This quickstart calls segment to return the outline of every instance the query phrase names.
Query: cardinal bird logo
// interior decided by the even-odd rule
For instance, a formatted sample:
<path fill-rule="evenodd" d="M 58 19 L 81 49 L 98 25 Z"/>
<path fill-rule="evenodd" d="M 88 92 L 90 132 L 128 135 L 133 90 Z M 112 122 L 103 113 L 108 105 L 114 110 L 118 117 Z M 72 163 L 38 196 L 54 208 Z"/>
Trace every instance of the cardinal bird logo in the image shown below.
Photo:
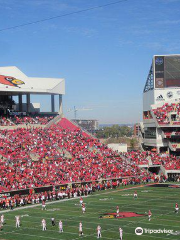
<path fill-rule="evenodd" d="M 144 214 L 138 214 L 134 212 L 120 212 L 118 217 L 117 214 L 118 213 L 107 213 L 103 214 L 98 218 L 105 219 L 120 218 L 124 218 L 137 217 L 142 217 L 146 215 Z"/>
<path fill-rule="evenodd" d="M 8 85 L 9 86 L 18 87 L 20 85 L 25 84 L 23 81 L 10 76 L 8 76 L 0 75 L 0 84 Z"/>

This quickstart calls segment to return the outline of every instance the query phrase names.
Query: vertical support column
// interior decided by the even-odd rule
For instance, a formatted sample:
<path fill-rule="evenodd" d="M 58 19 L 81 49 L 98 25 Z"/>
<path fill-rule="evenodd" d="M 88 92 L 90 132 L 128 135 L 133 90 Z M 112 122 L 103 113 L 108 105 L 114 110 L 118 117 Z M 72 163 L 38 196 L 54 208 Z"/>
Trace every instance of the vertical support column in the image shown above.
<path fill-rule="evenodd" d="M 160 153 L 160 147 L 157 147 L 157 153 Z"/>
<path fill-rule="evenodd" d="M 30 93 L 27 93 L 26 98 L 27 96 L 27 111 L 29 114 L 30 110 Z"/>
<path fill-rule="evenodd" d="M 62 115 L 63 114 L 62 101 L 62 94 L 59 94 L 59 115 Z"/>
<path fill-rule="evenodd" d="M 23 109 L 22 108 L 22 94 L 20 94 L 18 96 L 19 106 L 19 110 L 21 113 Z"/>
<path fill-rule="evenodd" d="M 51 111 L 52 113 L 55 112 L 55 106 L 54 99 L 54 95 L 52 93 L 51 98 Z"/>

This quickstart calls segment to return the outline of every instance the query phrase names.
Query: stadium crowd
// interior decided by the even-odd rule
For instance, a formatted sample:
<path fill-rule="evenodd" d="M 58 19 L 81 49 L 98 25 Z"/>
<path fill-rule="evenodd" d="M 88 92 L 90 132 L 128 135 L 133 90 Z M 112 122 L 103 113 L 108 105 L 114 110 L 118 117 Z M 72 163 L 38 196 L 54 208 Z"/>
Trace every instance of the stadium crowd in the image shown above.
<path fill-rule="evenodd" d="M 0 126 L 13 126 L 14 124 L 10 119 L 5 117 L 1 117 L 0 120 Z"/>
<path fill-rule="evenodd" d="M 61 184 L 70 182 L 87 181 L 92 181 L 102 179 L 126 177 L 134 177 L 138 178 L 143 177 L 149 177 L 148 173 L 140 169 L 137 165 L 132 162 L 127 162 L 126 159 L 122 158 L 98 140 L 87 135 L 87 133 L 81 131 L 78 127 L 74 125 L 66 119 L 62 119 L 58 124 L 55 124 L 48 128 L 30 128 L 28 129 L 22 128 L 11 130 L 0 130 L 0 153 L 1 157 L 0 162 L 0 179 L 1 187 L 8 190 L 22 189 Z M 67 158 L 64 151 L 68 151 L 72 157 L 71 158 Z M 36 156 L 36 161 L 31 157 Z"/>
<path fill-rule="evenodd" d="M 22 124 L 37 124 L 46 125 L 46 124 L 55 117 L 52 116 L 47 116 L 49 117 L 45 116 L 44 117 L 36 116 L 22 116 L 24 117 L 20 116 L 16 116 L 13 118 L 10 119 L 17 125 Z"/>
<path fill-rule="evenodd" d="M 74 186 L 73 188 L 67 187 L 61 187 L 64 189 L 59 188 L 56 191 L 54 187 L 52 191 L 46 191 L 38 193 L 35 193 L 33 189 L 29 189 L 29 194 L 23 195 L 17 194 L 11 197 L 5 196 L 4 197 L 0 199 L 0 209 L 9 209 L 13 210 L 16 207 L 24 206 L 30 204 L 38 204 L 43 202 L 43 201 L 47 202 L 65 199 L 66 198 L 74 198 L 82 196 L 86 196 L 93 193 L 93 192 L 105 190 L 110 189 L 115 189 L 118 187 L 122 186 L 126 186 L 130 184 L 132 185 L 136 185 L 142 183 L 148 183 L 147 179 L 142 179 L 142 181 L 135 179 L 127 180 L 129 179 L 125 179 L 121 182 L 121 184 L 119 180 L 113 180 L 115 181 L 110 180 L 99 182 L 87 183 L 84 185 L 79 184 L 79 186 Z"/>
<path fill-rule="evenodd" d="M 118 179 L 123 179 L 121 184 L 137 184 L 151 182 L 155 182 L 160 180 L 156 176 L 139 167 L 138 165 L 152 164 L 153 165 L 163 165 L 167 170 L 176 169 L 180 169 L 180 161 L 174 156 L 152 152 L 131 151 L 120 155 L 116 152 L 111 150 L 97 139 L 92 137 L 84 132 L 71 122 L 62 117 L 61 121 L 46 128 L 38 127 L 12 129 L 10 130 L 6 129 L 0 130 L 0 192 L 7 192 L 17 190 L 30 189 L 30 194 L 23 196 L 16 195 L 10 198 L 6 197 L 0 201 L 0 208 L 11 208 L 28 204 L 32 204 L 41 202 L 43 198 L 47 201 L 56 200 L 66 197 L 74 197 L 91 193 L 92 191 L 115 187 L 120 184 Z M 59 186 L 62 184 L 71 184 L 75 182 L 91 182 L 91 184 L 87 184 L 86 189 L 68 188 L 62 191 L 51 191 L 43 193 L 35 193 L 31 190 L 38 187 L 51 186 Z M 102 183 L 105 178 L 106 182 Z M 114 178 L 114 181 L 109 180 Z"/>
<path fill-rule="evenodd" d="M 135 164 L 140 165 L 160 165 L 164 166 L 166 170 L 180 170 L 180 159 L 175 156 L 166 154 L 165 153 L 161 154 L 155 153 L 157 152 L 145 151 L 132 151 L 130 152 L 124 153 L 123 155 Z"/>
<path fill-rule="evenodd" d="M 10 116 L 12 117 L 1 117 L 0 120 L 0 126 L 13 126 L 23 124 L 36 124 L 45 125 L 55 117 L 53 116 L 42 116 L 44 117 L 36 116 L 12 116 L 14 117 Z"/>
<path fill-rule="evenodd" d="M 156 108 L 158 109 L 153 109 L 153 112 L 156 117 L 158 124 L 162 125 L 165 124 L 170 124 L 171 120 L 173 125 L 178 124 L 180 124 L 180 116 L 179 118 L 180 110 L 180 103 L 166 103 L 161 107 Z M 175 113 L 175 117 L 172 118 L 168 115 L 171 113 Z"/>

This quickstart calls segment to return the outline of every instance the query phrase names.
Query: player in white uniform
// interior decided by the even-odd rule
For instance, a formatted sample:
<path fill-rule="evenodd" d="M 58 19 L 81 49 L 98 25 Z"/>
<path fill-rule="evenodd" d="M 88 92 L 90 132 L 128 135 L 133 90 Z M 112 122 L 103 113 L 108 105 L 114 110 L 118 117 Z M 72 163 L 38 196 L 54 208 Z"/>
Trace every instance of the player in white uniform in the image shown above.
<path fill-rule="evenodd" d="M 101 233 L 101 229 L 100 225 L 98 225 L 97 230 L 97 238 L 101 238 L 102 237 Z"/>
<path fill-rule="evenodd" d="M 46 225 L 46 220 L 44 219 L 42 219 L 42 227 L 43 229 L 41 230 L 46 231 L 47 230 Z"/>
<path fill-rule="evenodd" d="M 81 196 L 80 198 L 80 203 L 81 207 L 83 203 L 83 198 Z"/>
<path fill-rule="evenodd" d="M 61 220 L 59 222 L 59 232 L 62 233 L 63 231 L 63 224 Z"/>
<path fill-rule="evenodd" d="M 116 211 L 117 215 L 115 216 L 119 217 L 119 207 L 117 205 L 117 210 Z"/>
<path fill-rule="evenodd" d="M 0 222 L 1 220 L 2 225 L 4 225 L 4 220 L 5 222 L 4 215 L 1 215 Z"/>
<path fill-rule="evenodd" d="M 16 228 L 19 228 L 20 226 L 20 216 L 15 216 L 16 224 Z"/>
<path fill-rule="evenodd" d="M 79 226 L 79 236 L 82 236 L 83 234 L 82 223 L 80 221 Z"/>
<path fill-rule="evenodd" d="M 151 220 L 151 218 L 152 214 L 150 210 L 149 209 L 148 216 L 150 222 Z"/>
<path fill-rule="evenodd" d="M 120 240 L 124 239 L 123 238 L 123 232 L 122 228 L 119 228 Z"/>

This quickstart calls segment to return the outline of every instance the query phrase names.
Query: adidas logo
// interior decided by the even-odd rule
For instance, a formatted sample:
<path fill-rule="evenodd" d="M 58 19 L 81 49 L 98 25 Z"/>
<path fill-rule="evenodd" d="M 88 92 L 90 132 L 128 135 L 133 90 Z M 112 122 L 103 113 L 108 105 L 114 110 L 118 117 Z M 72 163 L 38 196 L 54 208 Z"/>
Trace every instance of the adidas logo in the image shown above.
<path fill-rule="evenodd" d="M 164 100 L 163 96 L 161 95 L 160 94 L 157 98 L 157 100 Z"/>

